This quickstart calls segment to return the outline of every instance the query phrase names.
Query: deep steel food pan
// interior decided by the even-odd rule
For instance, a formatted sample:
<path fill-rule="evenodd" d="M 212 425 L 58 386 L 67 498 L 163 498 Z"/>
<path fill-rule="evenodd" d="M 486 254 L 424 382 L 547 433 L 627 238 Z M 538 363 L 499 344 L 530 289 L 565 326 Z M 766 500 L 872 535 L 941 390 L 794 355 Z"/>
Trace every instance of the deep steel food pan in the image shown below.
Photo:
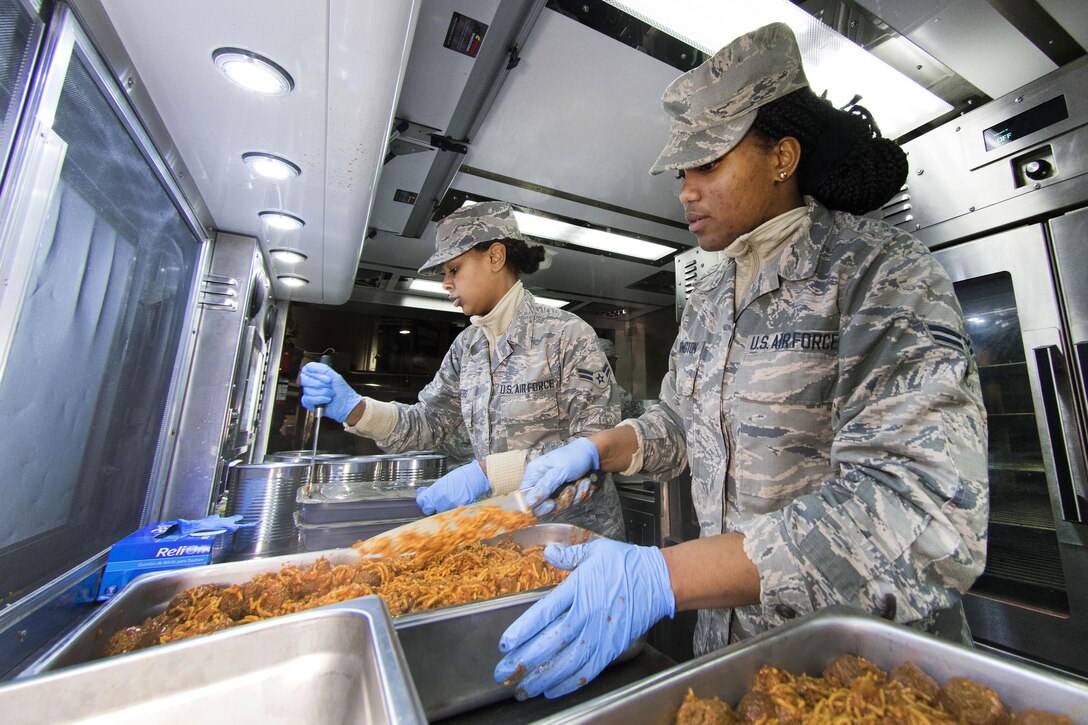
<path fill-rule="evenodd" d="M 503 630 L 545 593 L 543 589 L 484 601 L 393 618 L 394 625 L 426 713 L 431 720 L 445 717 L 514 696 L 514 686 L 501 686 L 492 680 L 492 672 L 500 657 L 497 644 Z M 87 662 L 98 656 L 106 640 L 117 630 L 142 623 L 146 618 L 161 613 L 172 598 L 185 589 L 204 584 L 242 584 L 261 572 L 277 572 L 284 564 L 307 565 L 324 556 L 334 564 L 354 562 L 358 553 L 347 548 L 191 568 L 141 576 L 101 608 L 69 636 L 18 675 L 24 677 Z M 584 529 L 566 524 L 543 524 L 516 531 L 504 536 L 524 546 L 558 543 L 577 543 L 596 536 Z M 625 653 L 624 659 L 638 653 L 644 642 L 640 639 Z M 146 651 L 172 648 L 183 643 L 170 643 Z M 230 630 L 201 638 L 214 641 Z M 139 653 L 113 658 L 124 659 Z M 283 618 L 267 621 L 272 625 Z"/>
<path fill-rule="evenodd" d="M 368 597 L 226 631 L 213 638 L 201 637 L 82 665 L 0 687 L 0 710 L 6 723 L 101 722 L 143 724 L 156 722 L 215 723 L 231 722 L 294 723 L 301 722 L 426 723 L 385 605 L 376 597 Z"/>
<path fill-rule="evenodd" d="M 1076 723 L 1088 723 L 1088 685 L 971 648 L 953 644 L 884 620 L 840 608 L 832 608 L 680 665 L 574 707 L 543 721 L 549 723 L 671 723 L 689 688 L 700 698 L 718 697 L 734 707 L 749 687 L 753 676 L 763 665 L 772 665 L 796 674 L 819 675 L 834 658 L 844 653 L 863 656 L 887 672 L 903 662 L 912 661 L 940 683 L 957 676 L 969 677 L 994 689 L 1011 712 L 1034 707 L 1067 715 Z"/>
<path fill-rule="evenodd" d="M 306 525 L 329 524 L 378 520 L 417 518 L 422 516 L 413 491 L 406 490 L 390 491 L 357 491 L 343 495 L 337 490 L 329 491 L 327 486 L 311 490 L 309 497 L 301 488 L 298 494 L 299 522 Z"/>

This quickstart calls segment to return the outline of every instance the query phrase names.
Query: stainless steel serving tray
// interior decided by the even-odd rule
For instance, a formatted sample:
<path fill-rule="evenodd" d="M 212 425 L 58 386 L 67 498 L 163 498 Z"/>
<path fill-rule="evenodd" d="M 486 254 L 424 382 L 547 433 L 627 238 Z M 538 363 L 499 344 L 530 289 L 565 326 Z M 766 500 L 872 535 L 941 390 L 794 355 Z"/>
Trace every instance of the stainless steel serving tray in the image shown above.
<path fill-rule="evenodd" d="M 435 720 L 514 696 L 514 687 L 495 684 L 491 673 L 501 656 L 496 645 L 504 629 L 548 590 L 538 590 L 485 601 L 397 617 L 392 620 L 427 717 Z M 137 625 L 163 611 L 171 599 L 185 589 L 204 584 L 241 584 L 260 573 L 277 571 L 285 565 L 307 565 L 324 556 L 334 564 L 356 562 L 358 555 L 354 549 L 345 548 L 192 568 L 141 576 L 108 602 L 77 629 L 18 675 L 22 678 L 87 662 L 96 658 L 108 637 L 124 627 Z M 505 535 L 523 546 L 578 543 L 597 536 L 586 530 L 566 524 L 541 524 Z M 223 635 L 257 625 L 248 625 L 198 639 L 216 640 Z M 643 645 L 641 638 L 625 653 L 624 658 L 635 655 Z M 170 649 L 183 643 L 161 645 L 146 651 Z M 262 623 L 274 626 L 283 617 Z M 138 653 L 113 658 L 122 660 Z"/>
<path fill-rule="evenodd" d="M 410 679 L 386 606 L 378 597 L 367 597 L 243 627 L 91 663 L 0 686 L 0 712 L 5 723 L 114 723 L 140 725 L 157 722 L 214 723 L 232 722 L 293 723 L 303 722 L 426 723 L 425 715 Z"/>
<path fill-rule="evenodd" d="M 776 666 L 795 674 L 819 675 L 834 658 L 844 653 L 863 656 L 886 671 L 911 660 L 940 683 L 957 676 L 967 676 L 994 689 L 1011 712 L 1035 707 L 1067 715 L 1076 723 L 1088 723 L 1088 685 L 973 649 L 948 642 L 884 620 L 840 608 L 831 608 L 639 681 L 545 719 L 544 723 L 647 723 L 660 724 L 671 723 L 689 688 L 700 698 L 719 697 L 733 707 L 749 688 L 754 674 L 764 665 Z"/>

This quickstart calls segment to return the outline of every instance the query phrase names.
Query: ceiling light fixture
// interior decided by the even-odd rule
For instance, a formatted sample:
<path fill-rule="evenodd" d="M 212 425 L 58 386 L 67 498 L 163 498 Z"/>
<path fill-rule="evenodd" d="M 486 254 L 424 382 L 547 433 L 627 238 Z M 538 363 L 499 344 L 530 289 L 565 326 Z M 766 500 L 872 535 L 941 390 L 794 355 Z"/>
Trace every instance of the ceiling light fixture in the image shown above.
<path fill-rule="evenodd" d="M 277 248 L 269 251 L 271 256 L 278 261 L 290 264 L 295 264 L 306 260 L 308 256 L 299 251 L 285 248 Z"/>
<path fill-rule="evenodd" d="M 402 335 L 409 335 L 411 334 L 411 330 L 406 328 L 398 330 L 398 333 Z"/>
<path fill-rule="evenodd" d="M 308 284 L 309 280 L 300 276 L 294 275 L 278 275 L 277 279 L 281 281 L 285 286 L 294 288 L 301 287 Z"/>
<path fill-rule="evenodd" d="M 807 77 L 813 90 L 819 95 L 826 89 L 830 101 L 839 108 L 848 104 L 856 94 L 861 97 L 858 102 L 874 115 L 885 137 L 894 139 L 952 110 L 952 106 L 862 48 L 833 30 L 789 0 L 682 0 L 666 3 L 655 0 L 607 0 L 611 5 L 708 54 L 715 53 L 739 35 L 772 22 L 781 21 L 789 25 L 797 37 Z"/>
<path fill-rule="evenodd" d="M 448 292 L 442 287 L 442 283 L 434 280 L 416 279 L 412 279 L 409 283 L 408 288 L 410 291 L 428 294 L 440 295 L 444 297 L 448 297 Z M 570 304 L 569 301 L 538 296 L 534 292 L 534 297 L 538 302 L 549 306 L 561 308 Z"/>
<path fill-rule="evenodd" d="M 242 154 L 242 161 L 252 170 L 259 175 L 276 180 L 284 180 L 298 176 L 302 173 L 300 167 L 287 159 L 273 154 L 261 152 L 249 152 Z"/>
<path fill-rule="evenodd" d="M 259 218 L 277 230 L 286 231 L 295 231 L 301 229 L 305 224 L 304 220 L 297 216 L 286 212 L 269 210 L 259 212 Z"/>
<path fill-rule="evenodd" d="M 446 290 L 442 288 L 442 283 L 434 280 L 412 279 L 409 285 L 409 290 L 417 292 L 422 292 L 432 294 L 440 294 L 444 296 L 448 296 Z"/>
<path fill-rule="evenodd" d="M 580 226 L 523 212 L 514 211 L 521 232 L 531 236 L 562 242 L 573 245 L 650 261 L 656 261 L 677 251 L 673 247 L 637 239 L 632 237 Z"/>
<path fill-rule="evenodd" d="M 271 96 L 285 95 L 293 90 L 294 82 L 289 73 L 279 65 L 264 56 L 239 48 L 223 47 L 212 52 L 213 62 L 226 77 L 237 85 L 247 90 L 264 95 Z"/>
<path fill-rule="evenodd" d="M 540 303 L 551 307 L 562 308 L 570 304 L 570 302 L 568 301 L 544 297 L 534 294 L 534 299 Z"/>

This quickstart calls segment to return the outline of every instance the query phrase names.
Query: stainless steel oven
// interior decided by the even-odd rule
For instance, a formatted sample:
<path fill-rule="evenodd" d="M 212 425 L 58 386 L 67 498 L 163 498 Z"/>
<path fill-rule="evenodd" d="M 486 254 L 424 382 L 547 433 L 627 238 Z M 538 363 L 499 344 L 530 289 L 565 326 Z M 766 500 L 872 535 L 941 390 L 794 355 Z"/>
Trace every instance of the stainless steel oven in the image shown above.
<path fill-rule="evenodd" d="M 935 252 L 952 277 L 977 358 L 989 428 L 989 473 L 991 505 L 986 569 L 965 600 L 975 639 L 1006 651 L 1083 673 L 1088 667 L 1082 644 L 1088 640 L 1088 515 L 1083 438 L 1078 403 L 1084 396 L 1074 373 L 1076 363 L 1060 298 L 1062 288 L 1084 288 L 1084 278 L 1063 279 L 1051 258 L 1056 246 L 1049 241 L 1056 223 L 1025 226 Z M 1075 268 L 1076 260 L 1063 258 L 1063 267 Z M 1088 255 L 1083 244 L 1075 252 Z"/>

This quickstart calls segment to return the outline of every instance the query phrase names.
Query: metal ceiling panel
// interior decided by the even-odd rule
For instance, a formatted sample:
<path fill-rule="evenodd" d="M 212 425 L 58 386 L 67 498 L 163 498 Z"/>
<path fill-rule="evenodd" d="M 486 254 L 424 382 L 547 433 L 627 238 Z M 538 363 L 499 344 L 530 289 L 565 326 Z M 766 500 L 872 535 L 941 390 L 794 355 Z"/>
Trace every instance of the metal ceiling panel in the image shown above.
<path fill-rule="evenodd" d="M 275 282 L 277 298 L 336 304 L 349 298 L 376 183 L 411 43 L 419 3 L 376 0 L 330 0 L 300 4 L 291 0 L 263 0 L 257 13 L 252 4 L 203 0 L 116 0 L 105 4 L 106 11 L 208 208 L 217 229 L 259 238 L 266 253 L 270 242 L 287 244 L 308 254 L 308 260 L 288 269 L 274 267 L 273 275 L 288 271 L 311 280 L 307 286 L 293 290 Z M 249 93 L 226 81 L 211 61 L 212 50 L 225 46 L 241 47 L 269 57 L 292 74 L 296 89 L 286 96 L 268 98 Z M 240 161 L 245 151 L 264 151 L 287 157 L 303 169 L 300 177 L 277 183 L 256 177 Z M 306 220 L 306 227 L 292 235 L 271 239 L 257 217 L 261 210 L 285 210 Z"/>
<path fill-rule="evenodd" d="M 992 98 L 998 97 L 1054 70 L 1057 66 L 985 0 L 919 0 L 915 2 L 903 2 L 899 0 L 856 0 L 861 5 Z"/>
<path fill-rule="evenodd" d="M 499 0 L 427 0 L 421 6 L 402 91 L 396 113 L 398 119 L 429 127 L 444 134 L 464 90 L 475 60 L 469 56 L 445 47 L 444 42 L 455 12 L 490 26 Z M 422 150 L 415 153 L 397 156 L 384 164 L 369 226 L 377 230 L 399 233 L 403 231 L 412 211 L 412 205 L 396 199 L 397 191 L 418 194 L 435 159 L 435 150 Z"/>
<path fill-rule="evenodd" d="M 510 75 L 468 151 L 464 164 L 498 175 L 673 221 L 683 221 L 675 180 L 668 173 L 652 177 L 647 172 L 666 141 L 667 123 L 659 101 L 666 86 L 680 74 L 675 68 L 609 38 L 557 12 L 545 11 L 539 18 L 523 50 L 521 62 Z"/>
<path fill-rule="evenodd" d="M 1088 13 L 1084 0 L 1037 0 L 1038 4 L 1047 12 L 1079 43 L 1082 48 L 1088 49 Z"/>

